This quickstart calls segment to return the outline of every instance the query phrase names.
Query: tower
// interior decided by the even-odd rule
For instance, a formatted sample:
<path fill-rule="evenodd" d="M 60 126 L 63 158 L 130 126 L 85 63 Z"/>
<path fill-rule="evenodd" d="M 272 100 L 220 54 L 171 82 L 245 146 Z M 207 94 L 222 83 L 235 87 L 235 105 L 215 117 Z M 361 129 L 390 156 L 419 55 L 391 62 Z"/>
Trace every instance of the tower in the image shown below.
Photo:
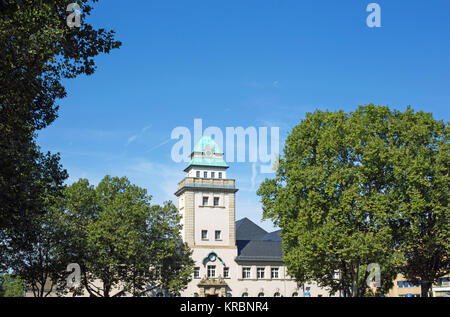
<path fill-rule="evenodd" d="M 190 156 L 190 160 L 185 169 L 186 177 L 179 183 L 177 192 L 178 208 L 182 216 L 182 239 L 192 248 L 206 248 L 210 249 L 219 248 L 236 248 L 235 223 L 235 194 L 238 190 L 235 186 L 235 180 L 227 178 L 226 171 L 228 167 L 223 158 L 223 154 L 216 143 L 209 137 L 202 137 L 195 146 Z"/>

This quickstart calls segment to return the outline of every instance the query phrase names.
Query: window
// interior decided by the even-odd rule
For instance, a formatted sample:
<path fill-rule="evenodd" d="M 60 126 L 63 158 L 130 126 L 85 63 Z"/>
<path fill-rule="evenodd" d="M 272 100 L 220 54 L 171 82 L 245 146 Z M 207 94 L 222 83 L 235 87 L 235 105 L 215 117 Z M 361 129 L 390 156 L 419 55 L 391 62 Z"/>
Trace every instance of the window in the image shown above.
<path fill-rule="evenodd" d="M 225 278 L 229 278 L 229 269 L 228 267 L 224 267 L 223 270 L 223 277 Z"/>
<path fill-rule="evenodd" d="M 219 172 L 218 174 L 218 178 L 221 179 L 222 179 L 222 172 Z"/>
<path fill-rule="evenodd" d="M 212 202 L 214 202 L 214 206 L 219 206 L 219 197 L 214 197 L 214 201 Z"/>
<path fill-rule="evenodd" d="M 215 240 L 220 240 L 221 238 L 221 231 L 220 230 L 216 230 L 215 233 Z"/>
<path fill-rule="evenodd" d="M 278 279 L 279 277 L 279 269 L 277 268 L 271 268 L 271 278 L 274 279 Z"/>
<path fill-rule="evenodd" d="M 203 240 L 207 239 L 207 230 L 202 230 L 201 233 L 201 237 Z"/>
<path fill-rule="evenodd" d="M 250 276 L 250 267 L 243 267 L 242 270 L 242 278 L 245 279 L 250 278 L 251 274 Z"/>
<path fill-rule="evenodd" d="M 215 178 L 215 172 L 211 172 L 211 178 Z"/>
<path fill-rule="evenodd" d="M 215 272 L 216 266 L 212 265 L 208 265 L 207 270 L 207 277 L 210 278 L 214 278 L 215 276 Z"/>
<path fill-rule="evenodd" d="M 243 292 L 245 293 L 242 293 L 242 297 L 248 297 L 248 293 L 247 292 Z"/>
<path fill-rule="evenodd" d="M 263 268 L 257 268 L 257 278 L 260 279 L 264 279 L 265 275 L 265 269 Z"/>
<path fill-rule="evenodd" d="M 443 277 L 438 280 L 438 285 L 442 286 L 446 286 L 450 285 L 450 277 Z"/>
<path fill-rule="evenodd" d="M 274 297 L 281 297 L 281 294 L 278 292 L 277 291 L 274 295 Z"/>
<path fill-rule="evenodd" d="M 264 293 L 263 292 L 259 292 L 261 293 L 258 293 L 257 297 L 264 297 Z"/>
<path fill-rule="evenodd" d="M 420 287 L 420 285 L 418 284 L 416 284 L 410 281 L 397 281 L 397 286 L 400 288 L 405 288 L 416 287 Z"/>
<path fill-rule="evenodd" d="M 298 297 L 298 293 L 296 292 L 295 291 L 292 295 L 292 297 Z"/>
<path fill-rule="evenodd" d="M 200 171 L 196 171 L 196 177 L 199 178 L 200 178 Z"/>
<path fill-rule="evenodd" d="M 204 178 L 207 178 L 207 172 L 205 170 L 204 174 Z"/>
<path fill-rule="evenodd" d="M 194 270 L 194 278 L 200 278 L 200 269 L 199 267 L 195 267 Z"/>
<path fill-rule="evenodd" d="M 203 201 L 201 202 L 203 202 L 203 206 L 207 206 L 208 204 L 208 197 L 203 197 Z"/>

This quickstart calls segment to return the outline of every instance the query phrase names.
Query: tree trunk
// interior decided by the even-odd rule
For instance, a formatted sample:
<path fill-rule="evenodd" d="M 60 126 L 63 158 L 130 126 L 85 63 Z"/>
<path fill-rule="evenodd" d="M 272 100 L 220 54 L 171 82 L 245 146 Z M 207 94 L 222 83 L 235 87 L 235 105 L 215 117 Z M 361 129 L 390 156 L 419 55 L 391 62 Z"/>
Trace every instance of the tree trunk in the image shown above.
<path fill-rule="evenodd" d="M 422 282 L 421 285 L 421 297 L 429 297 L 428 294 L 429 296 L 429 291 L 432 285 L 432 283 L 430 282 Z"/>
<path fill-rule="evenodd" d="M 359 265 L 356 265 L 355 269 L 353 270 L 352 279 L 352 291 L 351 296 L 354 297 L 358 297 L 359 295 L 359 287 L 358 283 L 359 271 Z"/>

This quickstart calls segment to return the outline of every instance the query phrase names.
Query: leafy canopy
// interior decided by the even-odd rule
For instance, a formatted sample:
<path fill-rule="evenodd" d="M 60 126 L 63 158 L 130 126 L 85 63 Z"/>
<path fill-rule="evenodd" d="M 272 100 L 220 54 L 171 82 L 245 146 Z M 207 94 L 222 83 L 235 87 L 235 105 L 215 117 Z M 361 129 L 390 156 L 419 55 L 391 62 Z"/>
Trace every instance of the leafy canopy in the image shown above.
<path fill-rule="evenodd" d="M 368 291 L 365 281 L 368 274 L 365 270 L 368 263 L 378 263 L 381 267 L 382 283 L 380 291 L 385 292 L 390 288 L 399 266 L 411 268 L 416 266 L 413 262 L 420 259 L 419 254 L 403 253 L 407 249 L 418 249 L 430 254 L 429 258 L 448 259 L 448 133 L 448 125 L 433 120 L 430 114 L 416 113 L 410 109 L 403 113 L 384 107 L 369 105 L 360 107 L 353 113 L 316 111 L 310 114 L 289 134 L 275 179 L 265 179 L 258 191 L 263 203 L 264 217 L 272 220 L 283 229 L 283 243 L 284 259 L 292 276 L 301 282 L 313 279 L 333 292 L 342 291 L 345 296 L 362 296 Z M 420 196 L 422 205 L 416 205 L 410 194 L 420 192 L 420 183 L 426 181 L 426 196 Z M 436 212 L 441 215 L 432 230 L 426 220 L 428 214 Z M 409 231 L 413 224 L 432 232 L 424 245 L 425 232 Z M 445 264 L 441 263 L 438 270 L 445 269 Z M 424 276 L 421 272 L 415 271 L 416 276 Z M 437 192 L 431 194 L 431 187 Z M 427 173 L 421 173 L 428 167 Z M 406 241 L 412 245 L 407 247 Z"/>

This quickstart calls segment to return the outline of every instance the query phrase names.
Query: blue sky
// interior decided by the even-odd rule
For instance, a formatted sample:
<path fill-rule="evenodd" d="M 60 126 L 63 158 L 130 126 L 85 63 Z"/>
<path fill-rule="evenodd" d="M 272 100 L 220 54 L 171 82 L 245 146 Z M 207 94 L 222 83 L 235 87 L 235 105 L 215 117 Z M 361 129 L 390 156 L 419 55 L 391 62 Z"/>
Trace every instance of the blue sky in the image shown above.
<path fill-rule="evenodd" d="M 332 0 L 199 0 L 129 1 L 103 0 L 98 3 L 87 22 L 95 26 L 114 29 L 123 46 L 110 54 L 97 57 L 98 70 L 95 75 L 64 81 L 69 95 L 60 102 L 59 118 L 49 127 L 39 133 L 38 143 L 46 150 L 61 153 L 63 166 L 69 171 L 68 184 L 83 176 L 95 184 L 106 174 L 129 177 L 135 184 L 147 188 L 155 203 L 175 199 L 176 184 L 184 177 L 184 164 L 171 161 L 171 150 L 176 141 L 169 138 L 172 130 L 178 126 L 185 126 L 193 132 L 194 118 L 202 118 L 203 126 L 234 127 L 280 127 L 281 147 L 287 134 L 308 113 L 317 109 L 353 111 L 360 104 L 374 103 L 402 110 L 411 104 L 414 109 L 432 112 L 435 118 L 448 121 L 450 114 L 450 0 L 402 0 L 376 1 L 381 7 L 381 28 L 368 28 L 366 6 L 375 1 L 355 0 L 338 1 Z M 253 163 L 230 163 L 229 177 L 235 178 L 240 190 L 237 194 L 237 218 L 248 217 L 269 231 L 273 228 L 269 221 L 261 222 L 262 212 L 256 190 L 259 182 L 274 175 L 254 173 Z"/>

